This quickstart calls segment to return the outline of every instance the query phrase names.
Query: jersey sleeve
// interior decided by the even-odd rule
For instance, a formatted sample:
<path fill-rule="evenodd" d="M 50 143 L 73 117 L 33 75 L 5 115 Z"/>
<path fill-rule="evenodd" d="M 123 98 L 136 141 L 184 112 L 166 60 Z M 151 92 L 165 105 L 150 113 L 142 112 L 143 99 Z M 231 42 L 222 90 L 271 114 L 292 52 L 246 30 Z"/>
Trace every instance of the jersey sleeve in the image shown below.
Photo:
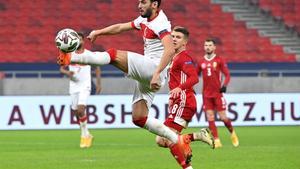
<path fill-rule="evenodd" d="M 194 63 L 193 60 L 187 57 L 181 62 L 181 68 L 183 72 L 187 75 L 187 79 L 185 83 L 181 84 L 179 87 L 183 90 L 192 88 L 193 86 L 199 82 L 199 80 L 196 68 Z"/>
<path fill-rule="evenodd" d="M 141 25 L 140 24 L 142 23 L 143 19 L 140 15 L 139 17 L 132 21 L 131 24 L 132 28 L 139 30 L 141 29 Z"/>
<path fill-rule="evenodd" d="M 159 15 L 159 19 L 158 17 L 156 21 L 155 19 L 155 24 L 154 22 L 152 26 L 151 27 L 151 28 L 157 36 L 161 39 L 167 35 L 169 35 L 171 32 L 171 24 L 170 22 L 165 15 L 161 15 L 160 17 Z"/>
<path fill-rule="evenodd" d="M 230 70 L 229 72 L 228 66 L 225 60 L 221 58 L 220 61 L 221 70 L 225 77 L 223 84 L 225 86 L 227 86 L 230 80 Z"/>

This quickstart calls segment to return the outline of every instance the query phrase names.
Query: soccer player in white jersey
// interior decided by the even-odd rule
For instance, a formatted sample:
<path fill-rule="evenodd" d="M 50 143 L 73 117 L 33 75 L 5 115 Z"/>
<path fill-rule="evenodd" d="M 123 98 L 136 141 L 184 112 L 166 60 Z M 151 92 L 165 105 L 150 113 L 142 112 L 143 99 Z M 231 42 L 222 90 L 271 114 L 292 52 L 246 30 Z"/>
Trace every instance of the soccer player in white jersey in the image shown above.
<path fill-rule="evenodd" d="M 189 144 L 189 139 L 183 135 L 178 135 L 166 126 L 160 121 L 152 117 L 147 116 L 154 97 L 154 93 L 159 90 L 162 85 L 166 82 L 167 76 L 167 67 L 175 53 L 172 38 L 170 34 L 171 30 L 171 25 L 163 10 L 160 9 L 161 0 L 138 0 L 138 7 L 140 14 L 138 18 L 131 22 L 115 24 L 102 29 L 92 31 L 88 37 L 93 42 L 99 37 L 103 35 L 112 35 L 131 30 L 137 30 L 142 31 L 144 42 L 144 55 L 142 55 L 132 52 L 110 49 L 105 52 L 95 52 L 95 55 L 90 57 L 72 56 L 70 54 L 61 52 L 57 59 L 59 65 L 67 65 L 71 63 L 76 63 L 98 65 L 112 64 L 127 74 L 132 79 L 136 80 L 136 84 L 133 98 L 132 115 L 133 123 L 138 126 L 160 136 L 165 137 L 173 143 L 172 149 L 176 149 L 177 156 L 182 155 L 186 158 L 191 156 L 191 150 Z"/>
<path fill-rule="evenodd" d="M 87 103 L 87 100 L 90 95 L 91 89 L 91 65 L 69 64 L 68 69 L 64 66 L 60 66 L 60 72 L 66 75 L 70 78 L 69 87 L 69 93 L 71 97 L 71 107 L 72 111 L 75 115 L 80 125 L 81 130 L 81 134 L 80 147 L 83 148 L 87 148 L 91 147 L 92 143 L 93 137 L 89 132 L 87 125 L 87 117 L 85 111 Z M 80 44 L 77 50 L 71 53 L 72 56 L 76 56 L 79 55 L 85 57 L 94 54 L 92 52 L 84 48 L 84 43 L 83 39 L 84 37 L 82 33 L 78 33 L 80 40 Z M 100 77 L 101 71 L 99 66 L 96 66 L 95 72 L 97 80 L 96 87 L 96 94 L 100 93 L 101 88 L 101 84 Z"/>

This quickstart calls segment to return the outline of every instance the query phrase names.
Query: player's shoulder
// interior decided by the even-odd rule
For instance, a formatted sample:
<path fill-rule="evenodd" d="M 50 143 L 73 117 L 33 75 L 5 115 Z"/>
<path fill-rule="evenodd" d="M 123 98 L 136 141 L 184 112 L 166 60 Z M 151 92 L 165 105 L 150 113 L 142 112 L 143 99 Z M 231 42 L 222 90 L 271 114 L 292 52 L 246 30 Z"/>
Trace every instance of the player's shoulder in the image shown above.
<path fill-rule="evenodd" d="M 226 62 L 226 59 L 223 57 L 219 55 L 216 55 L 215 59 L 221 62 Z"/>
<path fill-rule="evenodd" d="M 181 62 L 195 64 L 196 62 L 194 58 L 186 51 L 181 52 L 179 55 L 180 55 L 179 59 L 180 57 Z"/>
<path fill-rule="evenodd" d="M 171 31 L 171 24 L 164 12 L 161 10 L 160 9 L 158 16 L 148 23 L 151 23 L 148 25 L 152 28 L 150 29 L 162 29 L 160 28 L 166 29 L 167 27 L 168 31 Z"/>

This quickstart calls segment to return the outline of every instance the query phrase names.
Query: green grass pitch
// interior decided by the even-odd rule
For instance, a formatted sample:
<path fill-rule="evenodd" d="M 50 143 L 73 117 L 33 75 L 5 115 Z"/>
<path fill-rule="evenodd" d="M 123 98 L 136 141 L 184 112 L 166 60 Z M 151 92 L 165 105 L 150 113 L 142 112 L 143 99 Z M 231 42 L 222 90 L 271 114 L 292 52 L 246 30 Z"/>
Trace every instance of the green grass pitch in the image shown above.
<path fill-rule="evenodd" d="M 79 130 L 55 130 L 11 131 L 0 131 L 0 169 L 173 169 L 180 168 L 169 153 L 169 150 L 157 147 L 154 141 L 155 136 L 142 129 L 99 129 L 91 131 L 95 138 L 93 147 L 89 149 L 79 149 Z M 234 148 L 231 144 L 229 135 L 225 128 L 219 127 L 219 134 L 223 144 L 221 149 L 212 150 L 206 145 L 200 142 L 193 142 L 192 146 L 193 150 L 193 156 L 192 163 L 194 169 L 300 169 L 300 126 L 290 126 L 286 127 L 236 127 L 237 134 L 240 138 L 240 148 Z M 192 128 L 184 132 L 198 131 L 198 128 Z"/>

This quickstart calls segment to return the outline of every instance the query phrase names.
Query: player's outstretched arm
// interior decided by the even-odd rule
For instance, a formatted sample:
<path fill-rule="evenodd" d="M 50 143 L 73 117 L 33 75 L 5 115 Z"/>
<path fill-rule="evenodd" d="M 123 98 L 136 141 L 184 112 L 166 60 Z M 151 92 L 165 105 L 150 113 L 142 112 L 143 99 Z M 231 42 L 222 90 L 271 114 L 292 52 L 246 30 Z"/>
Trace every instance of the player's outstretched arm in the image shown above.
<path fill-rule="evenodd" d="M 98 36 L 105 35 L 113 35 L 121 33 L 129 30 L 133 30 L 134 29 L 131 25 L 131 22 L 127 22 L 129 23 L 122 23 L 116 24 L 106 27 L 102 29 L 94 30 L 89 34 L 87 38 L 91 40 L 91 42 L 94 42 Z"/>
<path fill-rule="evenodd" d="M 167 35 L 165 36 L 164 36 L 162 40 L 161 40 L 164 47 L 164 52 L 162 57 L 160 63 L 154 73 L 151 82 L 151 89 L 154 90 L 159 90 L 160 86 L 161 88 L 160 79 L 160 74 L 166 67 L 170 62 L 175 54 L 175 51 L 172 38 L 171 35 Z"/>

